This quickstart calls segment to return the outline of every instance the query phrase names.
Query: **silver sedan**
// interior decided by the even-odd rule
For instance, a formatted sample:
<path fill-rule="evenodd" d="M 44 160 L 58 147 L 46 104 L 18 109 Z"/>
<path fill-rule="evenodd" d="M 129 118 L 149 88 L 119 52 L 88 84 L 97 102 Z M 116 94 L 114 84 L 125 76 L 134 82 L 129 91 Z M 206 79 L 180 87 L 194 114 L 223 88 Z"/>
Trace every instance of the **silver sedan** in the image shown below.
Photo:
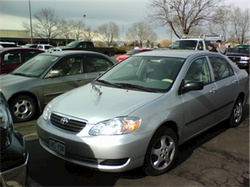
<path fill-rule="evenodd" d="M 107 172 L 122 172 L 143 166 L 145 173 L 149 175 L 161 175 L 170 169 L 177 158 L 178 146 L 211 127 L 225 120 L 232 126 L 240 125 L 242 118 L 242 109 L 248 98 L 248 85 L 249 81 L 248 74 L 237 67 L 225 56 L 217 53 L 197 51 L 172 51 L 156 51 L 137 54 L 121 62 L 90 83 L 59 96 L 47 105 L 43 113 L 38 120 L 38 134 L 41 146 L 52 154 L 73 163 Z"/>
<path fill-rule="evenodd" d="M 34 118 L 37 114 L 41 114 L 42 110 L 49 101 L 61 94 L 90 82 L 116 63 L 114 59 L 100 53 L 87 51 L 59 51 L 61 52 L 43 53 L 33 58 L 9 74 L 0 77 L 0 89 L 3 93 L 8 101 L 13 119 L 14 122 L 21 122 L 28 121 Z"/>

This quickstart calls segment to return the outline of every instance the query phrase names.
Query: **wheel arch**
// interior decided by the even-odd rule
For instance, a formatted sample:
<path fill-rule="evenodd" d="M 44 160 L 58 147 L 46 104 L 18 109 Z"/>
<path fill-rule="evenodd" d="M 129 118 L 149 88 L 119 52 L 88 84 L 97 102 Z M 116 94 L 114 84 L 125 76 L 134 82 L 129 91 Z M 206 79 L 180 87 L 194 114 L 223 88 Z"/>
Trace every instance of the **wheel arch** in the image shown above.
<path fill-rule="evenodd" d="M 178 139 L 179 139 L 179 129 L 177 124 L 175 123 L 177 122 L 171 121 L 166 121 L 158 127 L 156 131 L 160 128 L 163 127 L 169 128 L 173 130 L 176 134 Z"/>
<path fill-rule="evenodd" d="M 8 100 L 8 105 L 10 106 L 14 98 L 19 96 L 21 95 L 25 95 L 29 96 L 33 98 L 35 102 L 38 107 L 36 112 L 42 113 L 41 112 L 41 107 L 40 103 L 37 98 L 35 94 L 27 91 L 21 91 L 23 92 L 19 92 L 12 95 Z"/>

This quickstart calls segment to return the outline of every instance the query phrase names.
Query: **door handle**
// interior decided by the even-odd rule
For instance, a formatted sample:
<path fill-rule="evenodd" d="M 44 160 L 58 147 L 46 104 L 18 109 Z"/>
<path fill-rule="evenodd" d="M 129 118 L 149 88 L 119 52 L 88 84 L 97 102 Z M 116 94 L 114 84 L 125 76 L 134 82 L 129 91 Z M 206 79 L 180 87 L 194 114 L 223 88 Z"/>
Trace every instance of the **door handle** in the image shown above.
<path fill-rule="evenodd" d="M 210 93 L 214 93 L 213 94 L 217 92 L 217 89 L 216 88 L 212 88 L 212 90 L 210 90 Z"/>

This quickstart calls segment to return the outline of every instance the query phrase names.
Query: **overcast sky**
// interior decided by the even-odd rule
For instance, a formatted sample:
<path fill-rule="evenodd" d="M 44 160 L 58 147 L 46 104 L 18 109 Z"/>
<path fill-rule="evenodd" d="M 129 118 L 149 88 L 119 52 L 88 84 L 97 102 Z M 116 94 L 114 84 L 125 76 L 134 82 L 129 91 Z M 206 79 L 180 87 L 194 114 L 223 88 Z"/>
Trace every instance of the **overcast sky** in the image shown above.
<path fill-rule="evenodd" d="M 116 23 L 120 28 L 120 36 L 125 36 L 126 30 L 134 23 L 146 20 L 148 7 L 150 0 L 30 0 L 31 6 L 31 11 L 32 15 L 33 15 L 42 9 L 50 9 L 54 10 L 56 15 L 67 20 L 76 20 L 83 19 L 83 16 L 86 15 L 85 21 L 87 26 L 89 26 L 93 29 L 95 29 L 103 24 L 107 23 L 111 21 Z M 23 21 L 29 23 L 29 0 L 0 0 L 0 29 L 20 30 L 24 29 L 22 25 Z M 169 31 L 168 27 L 157 26 L 153 25 L 154 30 L 158 36 L 158 41 L 165 39 L 169 39 Z M 250 9 L 250 5 L 249 0 L 225 0 L 225 2 L 229 4 L 233 4 L 243 9 Z"/>

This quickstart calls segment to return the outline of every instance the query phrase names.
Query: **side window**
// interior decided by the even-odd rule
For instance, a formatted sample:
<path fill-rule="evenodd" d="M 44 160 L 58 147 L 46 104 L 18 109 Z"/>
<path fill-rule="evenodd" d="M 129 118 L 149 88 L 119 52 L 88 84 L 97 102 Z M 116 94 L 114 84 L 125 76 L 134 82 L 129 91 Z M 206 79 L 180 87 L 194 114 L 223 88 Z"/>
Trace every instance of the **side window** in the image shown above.
<path fill-rule="evenodd" d="M 202 41 L 199 41 L 198 46 L 198 50 L 203 50 L 203 45 Z"/>
<path fill-rule="evenodd" d="M 231 66 L 223 59 L 219 57 L 209 57 L 209 59 L 211 63 L 213 69 L 214 77 L 215 75 L 215 80 L 219 80 L 230 76 L 234 74 Z"/>
<path fill-rule="evenodd" d="M 22 61 L 25 62 L 37 55 L 40 54 L 36 51 L 22 51 Z"/>
<path fill-rule="evenodd" d="M 80 57 L 72 57 L 64 59 L 57 64 L 56 65 L 53 69 L 54 70 L 60 70 L 60 76 L 65 76 L 78 74 L 82 73 L 81 68 L 82 58 Z"/>
<path fill-rule="evenodd" d="M 6 53 L 3 58 L 4 65 L 5 64 L 17 64 L 21 63 L 21 58 L 20 51 L 14 51 L 12 52 Z"/>
<path fill-rule="evenodd" d="M 211 78 L 209 69 L 208 64 L 206 58 L 200 58 L 202 59 L 198 59 L 192 62 L 191 66 L 189 68 L 184 80 L 185 80 L 185 83 L 190 82 L 204 82 L 202 83 L 207 84 L 211 82 Z"/>
<path fill-rule="evenodd" d="M 96 72 L 105 71 L 110 67 L 114 65 L 109 61 L 108 60 L 101 57 L 95 56 L 86 56 L 85 60 L 84 61 L 84 72 L 87 73 Z"/>

